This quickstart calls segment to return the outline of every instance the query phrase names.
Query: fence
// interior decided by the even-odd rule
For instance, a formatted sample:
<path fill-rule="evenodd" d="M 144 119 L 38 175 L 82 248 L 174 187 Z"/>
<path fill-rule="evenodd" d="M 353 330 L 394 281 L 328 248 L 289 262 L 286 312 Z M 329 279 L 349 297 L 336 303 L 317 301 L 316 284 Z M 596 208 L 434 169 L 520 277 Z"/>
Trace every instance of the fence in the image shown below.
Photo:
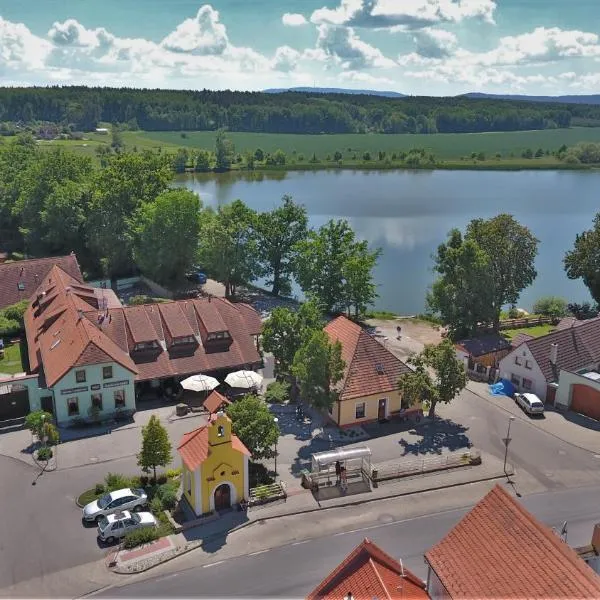
<path fill-rule="evenodd" d="M 272 484 L 258 486 L 249 490 L 248 506 L 255 506 L 281 499 L 287 499 L 287 493 L 283 482 L 277 482 Z"/>
<path fill-rule="evenodd" d="M 481 463 L 481 455 L 478 450 L 472 449 L 467 451 L 450 453 L 440 456 L 428 457 L 409 459 L 397 463 L 395 462 L 376 465 L 372 468 L 371 475 L 371 479 L 374 485 L 383 481 L 454 468 L 471 465 L 476 465 Z"/>
<path fill-rule="evenodd" d="M 525 317 L 512 319 L 500 320 L 500 330 L 523 328 L 531 327 L 548 324 L 554 325 L 558 323 L 558 320 L 554 318 L 545 316 L 538 317 Z M 481 327 L 482 331 L 488 331 L 492 329 L 491 325 L 485 327 Z"/>

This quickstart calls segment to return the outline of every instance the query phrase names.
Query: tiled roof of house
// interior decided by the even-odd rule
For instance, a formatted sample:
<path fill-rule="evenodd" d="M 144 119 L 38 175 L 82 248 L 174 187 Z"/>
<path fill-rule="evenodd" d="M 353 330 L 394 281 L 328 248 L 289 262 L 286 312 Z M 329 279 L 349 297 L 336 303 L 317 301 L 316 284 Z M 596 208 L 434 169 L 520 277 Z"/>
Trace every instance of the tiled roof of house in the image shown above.
<path fill-rule="evenodd" d="M 574 327 L 555 331 L 546 335 L 527 341 L 526 344 L 548 382 L 556 381 L 560 369 L 573 372 L 583 368 L 593 363 L 600 363 L 600 317 L 580 322 Z M 555 342 L 558 346 L 556 370 L 550 362 L 550 354 L 551 346 Z"/>
<path fill-rule="evenodd" d="M 307 600 L 343 600 L 350 595 L 356 600 L 391 599 L 429 599 L 424 583 L 408 570 L 404 568 L 401 562 L 391 557 L 366 537 L 328 577 L 323 580 L 308 596 Z"/>
<path fill-rule="evenodd" d="M 224 404 L 227 405 L 232 404 L 229 400 L 221 394 L 214 389 L 205 401 L 204 400 L 203 407 L 206 409 L 212 414 L 218 412 Z"/>
<path fill-rule="evenodd" d="M 539 522 L 500 485 L 496 485 L 440 542 L 425 554 L 425 558 L 440 580 L 451 598 L 479 599 L 492 598 L 536 599 L 541 598 L 600 598 L 600 577 L 578 557 L 576 553 L 551 530 Z"/>
<path fill-rule="evenodd" d="M 190 432 L 184 434 L 177 449 L 185 465 L 192 471 L 196 469 L 207 459 L 210 454 L 209 437 L 209 428 L 212 424 L 216 416 L 212 415 L 208 424 Z M 231 436 L 231 444 L 233 449 L 250 457 L 250 453 L 238 437 L 234 433 Z"/>
<path fill-rule="evenodd" d="M 397 389 L 398 378 L 401 374 L 410 372 L 410 368 L 394 355 L 361 327 L 344 316 L 340 316 L 326 325 L 324 330 L 332 341 L 340 341 L 342 348 L 342 357 L 345 363 L 345 369 L 343 378 L 339 385 L 340 389 L 340 400 L 346 400 L 381 393 L 385 393 Z"/>
<path fill-rule="evenodd" d="M 6 307 L 31 298 L 55 264 L 79 283 L 83 281 L 82 275 L 75 254 L 65 256 L 51 257 L 25 260 L 13 262 L 0 263 L 0 310 Z"/>
<path fill-rule="evenodd" d="M 495 333 L 491 333 L 476 337 L 457 341 L 455 345 L 465 350 L 470 355 L 474 357 L 479 357 L 488 354 L 511 349 L 511 344 L 507 339 L 500 335 Z"/>
<path fill-rule="evenodd" d="M 532 339 L 534 339 L 534 336 L 524 333 L 519 333 L 512 338 L 511 343 L 511 345 L 513 349 L 518 347 L 519 346 L 523 343 Z"/>
<path fill-rule="evenodd" d="M 243 303 L 237 303 L 236 306 L 240 312 L 244 317 L 249 331 L 251 335 L 259 335 L 262 331 L 262 322 L 260 314 L 251 306 L 247 304 Z"/>

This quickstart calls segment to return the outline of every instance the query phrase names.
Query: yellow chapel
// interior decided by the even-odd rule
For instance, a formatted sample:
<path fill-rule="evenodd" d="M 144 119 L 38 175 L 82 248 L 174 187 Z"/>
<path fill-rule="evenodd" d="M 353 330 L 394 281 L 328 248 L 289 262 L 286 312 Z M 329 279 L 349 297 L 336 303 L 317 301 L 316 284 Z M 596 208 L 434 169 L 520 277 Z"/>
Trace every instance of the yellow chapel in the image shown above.
<path fill-rule="evenodd" d="M 232 433 L 232 422 L 222 411 L 212 415 L 208 424 L 184 435 L 178 447 L 182 463 L 183 494 L 196 515 L 199 516 L 217 511 L 228 509 L 243 500 L 249 500 L 249 461 L 250 453 L 238 437 Z"/>

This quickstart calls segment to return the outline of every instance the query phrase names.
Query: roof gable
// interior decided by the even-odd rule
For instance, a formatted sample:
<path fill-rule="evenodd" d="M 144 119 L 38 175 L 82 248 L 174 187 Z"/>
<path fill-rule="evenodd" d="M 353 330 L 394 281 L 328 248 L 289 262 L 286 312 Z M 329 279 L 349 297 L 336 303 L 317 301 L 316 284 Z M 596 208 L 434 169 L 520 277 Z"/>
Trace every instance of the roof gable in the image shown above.
<path fill-rule="evenodd" d="M 495 333 L 491 333 L 476 337 L 461 340 L 456 342 L 456 346 L 460 347 L 473 357 L 477 357 L 496 352 L 507 351 L 511 349 L 511 344 L 507 339 L 500 335 Z"/>
<path fill-rule="evenodd" d="M 426 559 L 452 598 L 600 598 L 600 578 L 577 555 L 572 549 L 547 527 L 539 522 L 500 485 L 496 485 L 442 540 L 425 554 Z"/>
<path fill-rule="evenodd" d="M 220 409 L 223 404 L 228 405 L 232 403 L 224 396 L 215 390 L 213 390 L 203 404 L 203 407 L 207 409 L 211 413 L 216 413 Z"/>

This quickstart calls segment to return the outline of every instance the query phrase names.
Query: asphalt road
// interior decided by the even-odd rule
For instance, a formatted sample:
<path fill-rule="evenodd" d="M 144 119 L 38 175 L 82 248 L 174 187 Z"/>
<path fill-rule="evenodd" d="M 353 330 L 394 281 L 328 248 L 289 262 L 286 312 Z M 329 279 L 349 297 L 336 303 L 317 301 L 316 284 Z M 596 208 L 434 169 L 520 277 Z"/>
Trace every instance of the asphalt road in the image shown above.
<path fill-rule="evenodd" d="M 150 579 L 122 587 L 109 589 L 99 595 L 103 597 L 126 598 L 167 597 L 204 597 L 221 598 L 230 597 L 275 598 L 305 597 L 327 574 L 333 570 L 364 537 L 368 537 L 392 555 L 401 558 L 405 566 L 422 578 L 427 577 L 423 557 L 424 552 L 438 541 L 460 520 L 467 510 L 453 510 L 391 523 L 382 523 L 361 529 L 283 546 L 275 549 L 195 567 L 184 571 Z M 526 507 L 548 526 L 559 527 L 568 520 L 568 542 L 574 546 L 589 543 L 594 523 L 600 522 L 600 507 L 597 501 L 600 485 L 588 488 L 549 492 L 530 496 L 523 500 Z"/>

